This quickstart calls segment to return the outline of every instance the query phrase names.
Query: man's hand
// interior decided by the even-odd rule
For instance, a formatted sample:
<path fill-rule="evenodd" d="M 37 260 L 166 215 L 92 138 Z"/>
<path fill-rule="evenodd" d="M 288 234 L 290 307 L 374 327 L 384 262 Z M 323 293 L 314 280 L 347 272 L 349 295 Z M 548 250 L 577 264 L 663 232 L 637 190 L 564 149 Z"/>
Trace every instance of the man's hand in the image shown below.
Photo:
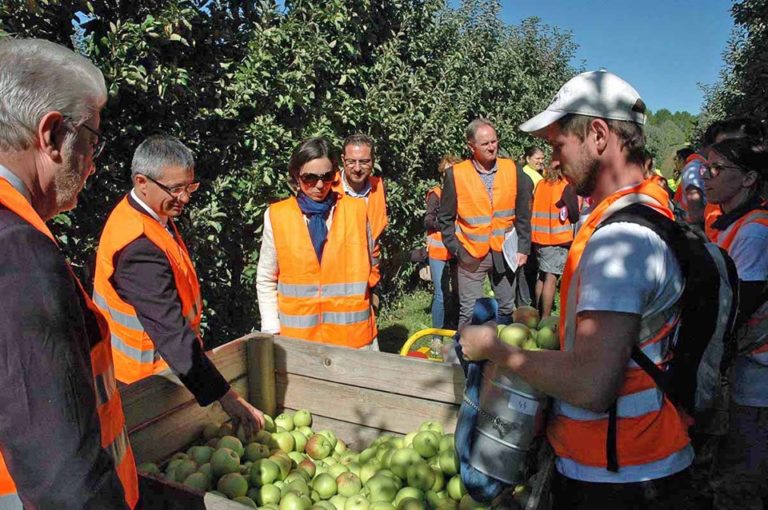
<path fill-rule="evenodd" d="M 263 413 L 251 405 L 233 389 L 230 389 L 219 401 L 223 409 L 233 420 L 233 427 L 236 431 L 238 425 L 242 425 L 246 437 L 250 437 L 263 428 L 265 423 Z"/>
<path fill-rule="evenodd" d="M 380 307 L 380 296 L 378 290 L 373 290 L 372 288 L 371 297 L 371 304 L 374 310 L 374 313 L 378 314 Z"/>
<path fill-rule="evenodd" d="M 461 336 L 460 341 L 464 358 L 470 361 L 479 361 L 487 359 L 493 361 L 501 359 L 506 353 L 510 347 L 498 340 L 496 333 L 496 327 L 495 323 L 491 322 L 483 325 L 467 326 L 460 331 Z"/>
<path fill-rule="evenodd" d="M 519 251 L 516 255 L 518 267 L 522 266 L 526 264 L 528 259 L 528 255 L 527 254 L 519 253 Z"/>

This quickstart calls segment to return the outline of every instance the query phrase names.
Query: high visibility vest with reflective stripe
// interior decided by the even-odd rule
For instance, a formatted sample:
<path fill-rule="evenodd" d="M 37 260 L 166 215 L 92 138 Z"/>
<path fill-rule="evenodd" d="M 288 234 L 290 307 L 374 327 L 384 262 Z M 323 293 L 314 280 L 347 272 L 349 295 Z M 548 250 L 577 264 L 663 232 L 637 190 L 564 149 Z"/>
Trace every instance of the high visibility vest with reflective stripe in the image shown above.
<path fill-rule="evenodd" d="M 113 362 L 111 354 L 109 326 L 72 271 L 68 268 L 90 312 L 94 314 L 102 339 L 92 347 L 90 352 L 97 408 L 101 433 L 101 445 L 113 459 L 117 473 L 123 485 L 126 501 L 130 508 L 134 508 L 138 501 L 138 482 L 134 458 L 128 439 L 120 395 L 116 387 Z M 0 177 L 0 203 L 19 216 L 56 243 L 55 239 L 45 224 L 29 203 L 5 180 Z M 15 486 L 6 465 L 0 455 L 0 506 L 4 501 L 11 501 L 15 492 Z"/>
<path fill-rule="evenodd" d="M 768 333 L 768 301 L 759 307 L 748 320 L 739 333 L 739 343 L 743 345 L 749 345 L 765 337 Z M 739 230 L 747 224 L 756 223 L 763 225 L 768 228 L 768 210 L 762 209 L 756 209 L 746 214 L 732 224 L 725 230 L 719 233 L 717 244 L 730 253 L 731 248 Z M 768 366 L 768 343 L 764 343 L 751 352 L 749 356 L 756 360 L 762 365 Z"/>
<path fill-rule="evenodd" d="M 498 158 L 492 193 L 493 201 L 489 199 L 488 193 L 471 160 L 466 160 L 453 166 L 453 172 L 457 202 L 456 235 L 464 248 L 475 258 L 482 258 L 491 250 L 501 252 L 505 234 L 514 228 L 517 185 L 517 175 L 515 163 L 508 159 Z"/>
<path fill-rule="evenodd" d="M 134 382 L 164 370 L 168 367 L 138 319 L 135 308 L 119 296 L 111 281 L 115 271 L 114 262 L 115 255 L 143 235 L 159 248 L 169 260 L 185 320 L 197 334 L 200 342 L 199 330 L 202 314 L 201 294 L 196 273 L 188 252 L 174 224 L 170 221 L 178 243 L 159 222 L 131 206 L 126 196 L 117 206 L 108 218 L 98 246 L 94 286 L 94 300 L 109 322 L 117 379 L 126 383 Z"/>
<path fill-rule="evenodd" d="M 633 466 L 635 471 L 653 463 L 685 454 L 689 440 L 683 419 L 675 407 L 645 372 L 630 360 L 625 368 L 622 386 L 619 390 L 617 402 L 617 457 L 620 466 Z M 561 305 L 564 312 L 560 320 L 562 351 L 572 351 L 575 343 L 576 312 L 579 281 L 579 261 L 590 238 L 601 222 L 615 212 L 634 202 L 644 202 L 671 219 L 673 215 L 668 206 L 668 195 L 661 187 L 649 180 L 611 195 L 598 204 L 581 227 L 572 244 L 566 264 L 561 289 Z M 608 413 L 595 413 L 557 400 L 548 429 L 548 438 L 557 455 L 586 470 L 597 468 L 605 470 L 607 462 L 607 441 Z M 638 344 L 647 356 L 663 370 L 669 360 L 669 345 L 679 319 L 679 308 L 675 307 L 642 320 Z"/>
<path fill-rule="evenodd" d="M 357 348 L 370 344 L 376 334 L 375 320 L 371 308 L 368 279 L 371 270 L 370 249 L 364 200 L 347 196 L 337 201 L 322 258 L 319 264 L 310 238 L 308 226 L 295 197 L 270 205 L 270 219 L 273 229 L 278 265 L 278 307 L 281 335 L 306 340 Z"/>
<path fill-rule="evenodd" d="M 449 260 L 453 257 L 448 251 L 443 242 L 441 231 L 438 231 L 427 234 L 427 245 L 428 257 L 432 259 L 445 261 Z M 442 190 L 440 186 L 436 186 L 427 193 L 427 198 L 431 194 L 435 194 L 438 200 L 441 198 Z"/>
<path fill-rule="evenodd" d="M 557 203 L 561 201 L 567 182 L 563 179 L 551 181 L 545 179 L 539 182 L 534 193 L 531 223 L 532 233 L 532 242 L 540 245 L 551 246 L 566 244 L 573 240 L 573 225 L 569 220 L 566 207 L 557 207 Z"/>
<path fill-rule="evenodd" d="M 377 176 L 370 176 L 369 180 L 371 188 L 369 193 L 365 198 L 367 206 L 366 212 L 371 230 L 374 240 L 378 240 L 388 223 L 385 192 L 382 178 Z M 342 196 L 346 196 L 340 176 L 338 180 L 331 189 Z"/>

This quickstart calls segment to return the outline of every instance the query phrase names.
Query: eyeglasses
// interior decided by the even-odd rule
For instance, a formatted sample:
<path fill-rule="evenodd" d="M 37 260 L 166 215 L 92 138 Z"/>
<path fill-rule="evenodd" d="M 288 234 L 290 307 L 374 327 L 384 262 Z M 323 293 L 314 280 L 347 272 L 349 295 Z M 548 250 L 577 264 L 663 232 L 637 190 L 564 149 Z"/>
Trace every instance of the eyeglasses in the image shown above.
<path fill-rule="evenodd" d="M 64 117 L 70 124 L 70 126 L 76 129 L 81 127 L 85 129 L 90 132 L 97 137 L 97 141 L 93 145 L 93 154 L 92 159 L 95 160 L 101 155 L 104 149 L 106 144 L 106 140 L 103 135 L 100 131 L 93 128 L 84 123 L 77 125 L 71 117 Z"/>
<path fill-rule="evenodd" d="M 720 174 L 723 169 L 727 169 L 729 168 L 738 170 L 742 170 L 741 167 L 733 165 L 725 165 L 717 163 L 711 164 L 702 164 L 699 168 L 699 172 L 700 176 L 707 179 L 711 179 L 715 178 Z"/>
<path fill-rule="evenodd" d="M 193 182 L 189 184 L 185 185 L 180 185 L 169 187 L 146 175 L 142 174 L 148 179 L 174 198 L 179 198 L 182 194 L 186 192 L 188 196 L 190 196 L 199 189 L 200 183 L 198 182 Z"/>
<path fill-rule="evenodd" d="M 343 159 L 345 166 L 352 168 L 359 164 L 361 168 L 365 168 L 370 167 L 372 163 L 372 159 L 349 159 L 345 158 Z"/>
<path fill-rule="evenodd" d="M 305 174 L 300 174 L 299 178 L 303 184 L 310 186 L 315 186 L 320 179 L 324 183 L 330 183 L 334 181 L 336 172 L 333 170 L 321 175 L 309 173 Z"/>

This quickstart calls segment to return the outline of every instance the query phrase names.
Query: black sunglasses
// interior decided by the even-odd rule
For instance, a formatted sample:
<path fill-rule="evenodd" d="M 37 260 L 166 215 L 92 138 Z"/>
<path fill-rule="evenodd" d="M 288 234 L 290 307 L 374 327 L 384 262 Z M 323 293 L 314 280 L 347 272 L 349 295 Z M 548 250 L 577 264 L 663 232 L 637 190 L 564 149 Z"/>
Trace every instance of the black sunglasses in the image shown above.
<path fill-rule="evenodd" d="M 322 180 L 325 183 L 330 183 L 334 181 L 336 172 L 334 169 L 324 174 L 320 175 L 310 173 L 306 174 L 300 174 L 299 178 L 304 185 L 312 186 L 316 185 L 318 181 Z"/>

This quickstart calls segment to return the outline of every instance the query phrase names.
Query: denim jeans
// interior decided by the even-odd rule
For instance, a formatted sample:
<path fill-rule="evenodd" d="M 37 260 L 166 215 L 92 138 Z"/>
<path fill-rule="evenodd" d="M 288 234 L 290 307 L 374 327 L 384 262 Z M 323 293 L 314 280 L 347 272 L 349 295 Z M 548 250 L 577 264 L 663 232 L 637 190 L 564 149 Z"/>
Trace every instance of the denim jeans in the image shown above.
<path fill-rule="evenodd" d="M 431 258 L 429 258 L 429 266 L 434 288 L 434 293 L 431 310 L 432 322 L 432 327 L 437 328 L 446 328 L 446 306 L 449 301 L 454 302 L 448 298 L 456 294 L 455 267 L 455 263 Z"/>

